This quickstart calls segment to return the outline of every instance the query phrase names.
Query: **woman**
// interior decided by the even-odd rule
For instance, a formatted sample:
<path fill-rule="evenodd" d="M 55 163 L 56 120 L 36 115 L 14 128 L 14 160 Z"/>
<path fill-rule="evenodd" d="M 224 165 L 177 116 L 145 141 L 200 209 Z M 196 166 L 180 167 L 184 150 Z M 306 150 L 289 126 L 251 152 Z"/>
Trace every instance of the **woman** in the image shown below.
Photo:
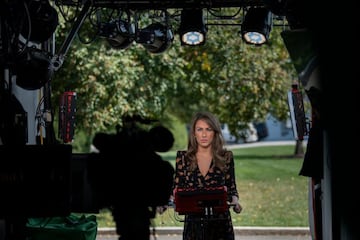
<path fill-rule="evenodd" d="M 190 130 L 187 151 L 177 151 L 175 173 L 173 191 L 175 198 L 175 208 L 176 206 L 176 195 L 178 191 L 186 189 L 195 189 L 195 191 L 202 191 L 206 189 L 215 189 L 223 187 L 226 191 L 226 196 L 229 206 L 233 206 L 234 212 L 240 213 L 242 208 L 239 202 L 238 192 L 236 186 L 234 167 L 234 161 L 232 152 L 225 149 L 220 123 L 214 115 L 208 112 L 198 112 L 193 117 Z M 210 218 L 206 216 L 206 213 L 186 213 L 184 220 L 183 240 L 234 240 L 234 232 L 229 207 L 224 211 L 214 212 Z"/>

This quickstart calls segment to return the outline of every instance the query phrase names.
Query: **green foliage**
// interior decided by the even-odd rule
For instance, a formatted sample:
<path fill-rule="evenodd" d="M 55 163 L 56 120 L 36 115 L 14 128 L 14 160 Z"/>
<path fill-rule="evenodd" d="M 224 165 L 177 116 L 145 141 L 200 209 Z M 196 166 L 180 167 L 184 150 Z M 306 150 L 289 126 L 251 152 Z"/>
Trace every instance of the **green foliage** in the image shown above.
<path fill-rule="evenodd" d="M 173 145 L 172 150 L 183 149 L 185 149 L 187 146 L 187 141 L 188 139 L 186 125 L 180 121 L 175 118 L 173 118 L 170 125 L 168 125 L 168 127 L 174 135 L 175 141 Z"/>

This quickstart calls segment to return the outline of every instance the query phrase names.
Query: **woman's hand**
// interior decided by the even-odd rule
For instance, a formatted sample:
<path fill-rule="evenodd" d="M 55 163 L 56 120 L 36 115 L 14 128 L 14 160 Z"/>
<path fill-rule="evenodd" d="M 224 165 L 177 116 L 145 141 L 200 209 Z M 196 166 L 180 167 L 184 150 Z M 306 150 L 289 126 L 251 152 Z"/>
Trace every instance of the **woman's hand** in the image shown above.
<path fill-rule="evenodd" d="M 156 209 L 156 212 L 161 215 L 162 214 L 167 210 L 168 206 L 166 205 L 162 206 L 158 206 Z"/>
<path fill-rule="evenodd" d="M 159 206 L 156 208 L 158 214 L 162 214 L 170 207 L 174 207 L 174 197 L 172 195 L 169 197 L 169 201 L 167 205 Z"/>
<path fill-rule="evenodd" d="M 238 214 L 241 213 L 242 209 L 242 206 L 240 205 L 238 197 L 234 196 L 232 196 L 232 202 L 229 204 L 233 206 L 233 211 Z"/>

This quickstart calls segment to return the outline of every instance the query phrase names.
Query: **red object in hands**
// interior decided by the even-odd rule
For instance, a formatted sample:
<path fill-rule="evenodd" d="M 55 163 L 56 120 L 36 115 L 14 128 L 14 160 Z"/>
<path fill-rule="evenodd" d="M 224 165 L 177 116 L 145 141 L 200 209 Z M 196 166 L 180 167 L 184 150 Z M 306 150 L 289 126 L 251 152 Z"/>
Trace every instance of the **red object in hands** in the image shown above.
<path fill-rule="evenodd" d="M 175 204 L 175 210 L 178 214 L 182 215 L 187 214 L 200 214 L 211 215 L 214 213 L 219 213 L 224 212 L 228 209 L 227 198 L 227 194 L 225 186 L 219 187 L 214 187 L 198 189 L 190 188 L 180 188 L 176 189 L 174 202 Z"/>

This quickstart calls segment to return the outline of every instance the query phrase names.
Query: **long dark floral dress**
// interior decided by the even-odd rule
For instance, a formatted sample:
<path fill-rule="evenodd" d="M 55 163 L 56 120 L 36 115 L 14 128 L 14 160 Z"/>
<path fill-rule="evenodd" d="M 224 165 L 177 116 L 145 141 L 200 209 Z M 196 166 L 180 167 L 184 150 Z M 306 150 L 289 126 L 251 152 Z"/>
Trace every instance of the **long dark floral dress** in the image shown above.
<path fill-rule="evenodd" d="M 226 151 L 225 154 L 226 163 L 225 172 L 222 171 L 212 163 L 207 174 L 203 177 L 198 167 L 193 171 L 190 170 L 189 165 L 189 161 L 187 161 L 185 155 L 186 151 L 178 151 L 176 158 L 176 167 L 174 181 L 174 188 L 178 187 L 181 188 L 196 188 L 200 189 L 205 188 L 211 188 L 215 187 L 226 186 L 227 190 L 227 197 L 229 202 L 231 202 L 231 196 L 238 196 L 235 179 L 233 153 L 230 151 Z M 185 215 L 184 221 L 183 240 L 234 240 L 234 232 L 230 212 L 228 208 L 226 212 L 220 213 L 215 213 L 210 220 L 204 216 L 206 215 Z"/>

